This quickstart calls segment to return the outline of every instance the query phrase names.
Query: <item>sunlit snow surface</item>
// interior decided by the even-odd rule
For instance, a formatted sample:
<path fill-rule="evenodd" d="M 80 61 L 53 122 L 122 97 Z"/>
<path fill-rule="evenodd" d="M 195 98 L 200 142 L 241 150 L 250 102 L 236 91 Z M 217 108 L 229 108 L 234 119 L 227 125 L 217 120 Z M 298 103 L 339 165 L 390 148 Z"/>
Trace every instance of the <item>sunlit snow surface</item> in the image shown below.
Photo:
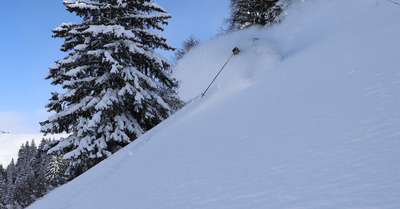
<path fill-rule="evenodd" d="M 387 1 L 363 0 L 310 0 L 297 3 L 288 11 L 287 18 L 281 24 L 267 30 L 252 28 L 236 33 L 219 37 L 204 44 L 194 50 L 179 64 L 176 75 L 182 82 L 180 93 L 185 100 L 189 100 L 201 94 L 230 55 L 233 47 L 238 46 L 242 51 L 232 59 L 205 97 L 197 98 L 169 119 L 150 131 L 128 146 L 73 181 L 55 190 L 29 208 L 72 208 L 76 209 L 103 208 L 138 208 L 142 209 L 213 208 L 269 208 L 273 209 L 352 208 L 400 208 L 400 20 L 400 7 Z"/>

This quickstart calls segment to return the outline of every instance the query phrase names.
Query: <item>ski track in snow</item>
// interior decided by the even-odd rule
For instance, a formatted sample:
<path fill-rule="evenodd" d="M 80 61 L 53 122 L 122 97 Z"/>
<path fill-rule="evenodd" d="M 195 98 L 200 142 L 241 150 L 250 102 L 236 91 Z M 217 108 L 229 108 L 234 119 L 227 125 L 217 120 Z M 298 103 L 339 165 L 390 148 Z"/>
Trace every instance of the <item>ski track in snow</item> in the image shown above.
<path fill-rule="evenodd" d="M 400 23 L 396 20 L 400 18 L 400 9 L 383 1 L 378 4 L 374 1 L 358 0 L 350 1 L 340 0 L 324 1 L 312 0 L 296 3 L 288 12 L 288 16 L 282 23 L 267 30 L 254 27 L 235 33 L 213 39 L 190 52 L 180 63 L 177 70 L 177 76 L 182 82 L 180 95 L 187 101 L 201 94 L 230 55 L 230 51 L 235 45 L 241 49 L 241 53 L 233 57 L 207 94 L 194 100 L 176 114 L 92 169 L 71 182 L 55 190 L 29 208 L 72 208 L 76 209 L 101 208 L 200 208 L 250 208 L 299 209 L 330 208 L 395 209 L 400 208 L 400 152 L 400 62 L 398 58 L 400 51 Z"/>

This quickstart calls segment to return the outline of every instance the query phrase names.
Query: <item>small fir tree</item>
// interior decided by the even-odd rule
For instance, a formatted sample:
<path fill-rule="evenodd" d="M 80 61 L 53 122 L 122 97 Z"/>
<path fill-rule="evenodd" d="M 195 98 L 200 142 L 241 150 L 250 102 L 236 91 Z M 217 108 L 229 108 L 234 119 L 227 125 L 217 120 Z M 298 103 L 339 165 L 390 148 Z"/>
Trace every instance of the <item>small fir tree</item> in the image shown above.
<path fill-rule="evenodd" d="M 6 172 L 6 180 L 7 184 L 11 187 L 14 183 L 16 178 L 17 172 L 16 166 L 15 165 L 13 157 L 10 163 L 7 167 Z M 7 188 L 10 190 L 11 190 L 11 188 Z"/>
<path fill-rule="evenodd" d="M 62 155 L 58 156 L 59 155 L 52 155 L 51 160 L 48 167 L 45 178 L 46 180 L 51 186 L 56 187 L 65 183 L 65 179 L 64 175 L 66 168 L 67 165 Z"/>
<path fill-rule="evenodd" d="M 81 0 L 79 1 L 64 1 L 67 10 L 74 13 L 83 18 L 82 23 L 65 23 L 53 30 L 53 37 L 66 39 L 60 50 L 70 53 L 64 58 L 58 61 L 51 67 L 47 79 L 52 79 L 52 85 L 60 85 L 65 89 L 64 93 L 53 92 L 47 109 L 56 113 L 42 123 L 41 131 L 47 134 L 67 132 L 70 136 L 63 139 L 48 152 L 62 155 L 70 162 L 68 170 L 73 177 L 80 174 L 129 143 L 148 130 L 169 116 L 172 109 L 158 93 L 157 88 L 167 88 L 172 89 L 177 86 L 177 82 L 171 78 L 168 61 L 155 51 L 156 49 L 173 50 L 172 46 L 168 45 L 165 38 L 154 31 L 163 30 L 163 26 L 171 16 L 161 7 L 151 0 Z M 176 93 L 168 96 L 176 97 Z"/>

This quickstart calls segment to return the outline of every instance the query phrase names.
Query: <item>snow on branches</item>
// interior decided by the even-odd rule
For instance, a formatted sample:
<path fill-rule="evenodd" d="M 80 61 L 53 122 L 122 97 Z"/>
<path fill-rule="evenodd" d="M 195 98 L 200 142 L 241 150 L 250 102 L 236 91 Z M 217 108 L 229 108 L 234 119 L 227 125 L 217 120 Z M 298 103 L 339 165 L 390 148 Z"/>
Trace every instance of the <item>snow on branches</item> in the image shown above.
<path fill-rule="evenodd" d="M 55 133 L 68 132 L 70 136 L 62 140 L 49 151 L 52 153 L 63 154 L 65 159 L 69 159 L 69 170 L 76 170 L 75 175 L 78 175 L 127 144 L 169 116 L 172 111 L 169 101 L 175 101 L 177 97 L 173 89 L 177 86 L 177 82 L 170 76 L 169 62 L 159 54 L 155 52 L 156 49 L 169 50 L 173 49 L 156 30 L 163 30 L 162 26 L 167 24 L 167 19 L 171 17 L 162 7 L 150 0 L 139 1 L 117 0 L 106 1 L 63 1 L 68 10 L 83 18 L 82 23 L 63 23 L 53 31 L 53 37 L 66 39 L 60 50 L 70 53 L 64 58 L 59 60 L 50 67 L 50 71 L 46 78 L 52 80 L 52 85 L 61 85 L 66 91 L 62 93 L 54 92 L 47 108 L 55 113 L 42 123 L 42 133 Z M 169 94 L 160 94 L 160 89 L 169 89 Z"/>

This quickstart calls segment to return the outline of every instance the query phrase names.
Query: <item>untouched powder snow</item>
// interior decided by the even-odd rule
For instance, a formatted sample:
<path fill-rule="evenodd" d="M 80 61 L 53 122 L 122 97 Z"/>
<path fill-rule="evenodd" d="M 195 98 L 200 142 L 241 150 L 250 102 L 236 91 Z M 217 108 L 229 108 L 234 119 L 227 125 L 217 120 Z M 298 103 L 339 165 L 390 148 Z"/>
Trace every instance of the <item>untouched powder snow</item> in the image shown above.
<path fill-rule="evenodd" d="M 266 30 L 255 27 L 213 39 L 190 52 L 179 65 L 175 75 L 182 81 L 180 95 L 187 101 L 200 95 L 230 55 L 233 47 L 238 46 L 242 52 L 234 57 L 205 96 L 195 99 L 180 111 L 117 153 L 69 183 L 53 191 L 29 207 L 33 209 L 59 209 L 66 208 L 83 209 L 114 208 L 167 209 L 188 208 L 193 209 L 216 208 L 220 209 L 237 208 L 305 209 L 322 208 L 400 209 L 400 41 L 400 7 L 387 1 L 379 0 L 311 0 L 298 2 L 287 11 L 288 15 L 282 23 Z"/>

